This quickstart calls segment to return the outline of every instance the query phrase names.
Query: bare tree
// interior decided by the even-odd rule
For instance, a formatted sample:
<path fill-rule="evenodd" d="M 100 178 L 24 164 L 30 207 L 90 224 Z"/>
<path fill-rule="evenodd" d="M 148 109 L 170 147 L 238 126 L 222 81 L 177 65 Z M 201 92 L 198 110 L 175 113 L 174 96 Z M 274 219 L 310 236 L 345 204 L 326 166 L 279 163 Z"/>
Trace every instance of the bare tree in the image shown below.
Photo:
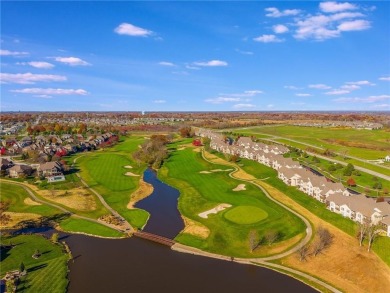
<path fill-rule="evenodd" d="M 317 230 L 317 235 L 316 240 L 313 244 L 312 246 L 313 248 L 313 252 L 314 256 L 316 256 L 320 253 L 326 248 L 330 246 L 333 240 L 333 236 L 326 228 L 320 227 Z"/>
<path fill-rule="evenodd" d="M 305 245 L 300 248 L 299 249 L 297 252 L 299 259 L 301 262 L 306 261 L 306 259 L 309 254 L 310 247 L 309 245 Z"/>
<path fill-rule="evenodd" d="M 358 231 L 357 236 L 359 240 L 359 245 L 361 246 L 363 245 L 363 241 L 367 235 L 367 231 L 369 227 L 369 224 L 364 221 L 363 222 L 363 223 L 358 222 Z"/>
<path fill-rule="evenodd" d="M 379 234 L 380 230 L 380 226 L 377 224 L 371 224 L 367 230 L 368 246 L 368 253 L 371 249 L 371 247 L 377 235 Z"/>
<path fill-rule="evenodd" d="M 275 241 L 279 239 L 280 235 L 281 234 L 277 231 L 271 230 L 272 231 L 268 231 L 265 235 L 265 239 L 269 246 L 272 245 Z"/>
<path fill-rule="evenodd" d="M 253 230 L 251 230 L 249 234 L 249 239 L 250 251 L 253 252 L 257 247 L 259 242 L 258 239 L 258 235 L 257 231 Z"/>

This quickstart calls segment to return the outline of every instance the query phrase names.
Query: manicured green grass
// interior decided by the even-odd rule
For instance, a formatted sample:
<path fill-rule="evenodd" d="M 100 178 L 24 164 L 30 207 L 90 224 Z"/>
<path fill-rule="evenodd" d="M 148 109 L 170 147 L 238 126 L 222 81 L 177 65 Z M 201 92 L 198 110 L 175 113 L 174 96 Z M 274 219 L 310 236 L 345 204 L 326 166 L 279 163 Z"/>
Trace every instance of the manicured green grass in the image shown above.
<path fill-rule="evenodd" d="M 122 237 L 124 234 L 118 231 L 97 223 L 93 222 L 83 219 L 75 218 L 71 217 L 61 222 L 60 225 L 61 229 L 67 232 L 81 232 L 94 235 L 105 237 Z"/>
<path fill-rule="evenodd" d="M 62 246 L 53 244 L 48 240 L 41 236 L 37 235 L 18 235 L 20 236 L 2 237 L 2 244 L 14 244 L 16 246 L 9 250 L 1 250 L 1 276 L 4 276 L 6 272 L 13 270 L 19 269 L 20 263 L 23 262 L 27 271 L 27 276 L 22 278 L 21 283 L 18 287 L 18 292 L 66 292 L 66 287 L 68 282 L 67 277 L 67 261 L 68 257 L 62 250 Z M 31 258 L 37 248 L 43 254 L 37 259 Z"/>
<path fill-rule="evenodd" d="M 45 205 L 38 205 L 34 206 L 25 204 L 24 201 L 26 198 L 30 198 L 27 192 L 23 187 L 1 181 L 1 201 L 10 201 L 9 212 L 28 213 L 33 213 L 38 214 L 44 216 L 50 216 L 61 213 L 60 211 L 52 207 Z"/>
<path fill-rule="evenodd" d="M 259 222 L 264 219 L 268 217 L 268 214 L 263 210 L 257 207 L 251 206 L 239 206 L 229 210 L 225 213 L 224 214 L 225 219 L 237 224 L 253 224 Z"/>
<path fill-rule="evenodd" d="M 343 217 L 340 215 L 332 212 L 326 208 L 325 204 L 322 203 L 298 190 L 296 187 L 288 186 L 275 176 L 271 176 L 264 181 L 266 182 L 284 193 L 302 206 L 309 210 L 320 218 L 330 223 L 339 228 L 351 236 L 355 237 L 357 232 L 357 224 L 351 220 Z M 264 178 L 264 174 L 268 174 L 276 171 L 271 168 L 252 161 L 243 159 L 239 162 L 243 164 L 241 168 L 258 178 Z M 390 267 L 390 254 L 388 253 L 390 250 L 390 238 L 386 237 L 379 237 L 374 241 L 373 249 Z M 257 168 L 253 168 L 253 164 L 257 164 Z"/>
<path fill-rule="evenodd" d="M 191 148 L 173 152 L 158 173 L 160 179 L 181 191 L 178 206 L 179 210 L 183 215 L 201 223 L 210 229 L 210 236 L 206 239 L 201 239 L 192 235 L 182 234 L 176 237 L 177 241 L 213 252 L 233 256 L 251 257 L 257 254 L 249 252 L 249 240 L 248 236 L 251 230 L 256 230 L 261 237 L 269 230 L 274 230 L 280 232 L 282 236 L 279 241 L 288 239 L 303 232 L 305 227 L 303 222 L 298 218 L 270 200 L 256 187 L 248 183 L 246 185 L 246 190 L 237 192 L 231 191 L 242 182 L 229 177 L 227 172 L 215 172 L 208 174 L 202 174 L 198 172 L 216 169 L 228 169 L 228 167 L 211 164 L 203 160 L 200 153 L 195 153 Z M 224 218 L 224 211 L 205 219 L 201 218 L 198 214 L 215 207 L 221 203 L 227 203 L 235 207 L 243 206 L 261 209 L 261 213 L 265 212 L 269 215 L 259 222 L 251 224 L 239 225 Z"/>
<path fill-rule="evenodd" d="M 361 130 L 346 128 L 328 128 L 304 127 L 285 125 L 277 125 L 279 126 L 267 127 L 259 127 L 243 129 L 234 129 L 234 132 L 249 134 L 250 133 L 257 134 L 255 133 L 274 135 L 288 138 L 314 145 L 320 147 L 328 148 L 332 150 L 339 151 L 344 149 L 348 149 L 350 155 L 362 158 L 363 159 L 376 159 L 385 157 L 390 150 L 390 147 L 388 141 L 390 138 L 390 132 L 383 130 Z"/>
<path fill-rule="evenodd" d="M 140 228 L 144 226 L 148 218 L 148 212 L 141 210 L 131 210 L 127 209 L 127 204 L 129 203 L 131 194 L 138 188 L 140 178 L 146 167 L 143 163 L 140 165 L 131 158 L 131 153 L 138 149 L 138 145 L 144 141 L 144 137 L 138 137 L 132 136 L 126 138 L 111 149 L 106 149 L 103 151 L 97 151 L 81 157 L 77 159 L 76 167 L 80 169 L 80 174 L 89 186 L 101 194 L 109 205 L 124 217 L 132 226 Z M 131 172 L 140 176 L 125 176 L 126 172 Z M 124 166 L 131 166 L 134 168 L 128 169 Z"/>

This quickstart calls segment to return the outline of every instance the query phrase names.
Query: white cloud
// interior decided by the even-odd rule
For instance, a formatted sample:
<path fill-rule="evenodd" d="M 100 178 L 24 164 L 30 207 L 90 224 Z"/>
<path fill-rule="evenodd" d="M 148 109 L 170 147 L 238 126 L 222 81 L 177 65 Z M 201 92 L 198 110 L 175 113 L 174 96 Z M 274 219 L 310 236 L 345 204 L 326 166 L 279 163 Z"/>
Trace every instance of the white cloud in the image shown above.
<path fill-rule="evenodd" d="M 377 104 L 370 106 L 370 108 L 382 110 L 390 109 L 390 104 Z"/>
<path fill-rule="evenodd" d="M 323 84 L 311 84 L 307 87 L 317 89 L 331 89 L 331 87 L 327 85 Z"/>
<path fill-rule="evenodd" d="M 348 10 L 353 10 L 357 9 L 357 6 L 353 4 L 347 2 L 341 3 L 330 1 L 328 2 L 323 2 L 319 4 L 320 9 L 324 12 L 332 13 L 337 12 Z"/>
<path fill-rule="evenodd" d="M 274 7 L 270 7 L 265 9 L 265 11 L 268 12 L 266 15 L 268 17 L 278 18 L 284 16 L 293 16 L 299 14 L 301 11 L 297 9 L 288 9 L 281 11 L 278 9 Z"/>
<path fill-rule="evenodd" d="M 360 86 L 353 84 L 347 84 L 340 87 L 341 89 L 350 90 L 348 91 L 356 90 L 361 88 Z"/>
<path fill-rule="evenodd" d="M 167 103 L 166 102 L 166 100 L 158 99 L 160 100 L 154 100 L 153 102 L 157 104 Z"/>
<path fill-rule="evenodd" d="M 269 43 L 273 43 L 282 42 L 285 40 L 277 38 L 277 36 L 275 35 L 268 35 L 264 34 L 264 35 L 254 38 L 253 40 L 257 42 Z"/>
<path fill-rule="evenodd" d="M 379 78 L 379 80 L 384 81 L 390 81 L 390 76 L 386 76 L 388 77 L 383 77 Z"/>
<path fill-rule="evenodd" d="M 241 101 L 241 98 L 237 97 L 216 97 L 218 98 L 206 99 L 205 102 L 215 104 L 221 104 L 227 102 L 237 102 Z"/>
<path fill-rule="evenodd" d="M 374 86 L 375 84 L 370 82 L 366 80 L 360 80 L 362 81 L 350 82 L 346 82 L 346 84 L 351 85 L 365 85 Z"/>
<path fill-rule="evenodd" d="M 359 19 L 356 20 L 355 18 L 360 17 L 364 17 L 365 15 L 361 13 L 357 12 L 343 12 L 330 15 L 319 14 L 315 15 L 307 15 L 296 20 L 295 24 L 297 27 L 294 36 L 297 39 L 304 39 L 327 40 L 325 39 L 340 37 L 342 32 L 362 30 L 370 28 L 370 22 L 365 20 Z"/>
<path fill-rule="evenodd" d="M 384 101 L 390 99 L 390 95 L 380 95 L 376 96 L 371 96 L 363 98 L 355 97 L 345 97 L 334 99 L 332 100 L 339 103 L 371 103 L 380 101 Z"/>
<path fill-rule="evenodd" d="M 216 60 L 210 60 L 212 61 L 200 62 L 194 62 L 193 64 L 197 66 L 208 67 L 213 67 L 224 66 L 228 66 L 228 63 L 226 61 Z"/>
<path fill-rule="evenodd" d="M 337 27 L 339 31 L 358 31 L 367 29 L 371 27 L 370 24 L 370 22 L 366 20 L 354 20 L 352 21 L 347 21 L 342 23 Z"/>
<path fill-rule="evenodd" d="M 280 24 L 276 25 L 274 25 L 273 28 L 274 33 L 280 34 L 288 32 L 289 30 L 287 26 Z"/>
<path fill-rule="evenodd" d="M 247 104 L 243 103 L 241 104 L 236 104 L 232 106 L 232 108 L 237 109 L 249 109 L 254 108 L 257 106 L 253 104 Z"/>
<path fill-rule="evenodd" d="M 83 66 L 90 65 L 89 63 L 77 57 L 55 57 L 54 60 L 71 66 Z"/>
<path fill-rule="evenodd" d="M 162 61 L 158 63 L 159 65 L 163 66 L 167 66 L 172 67 L 177 66 L 175 64 L 171 62 Z"/>
<path fill-rule="evenodd" d="M 200 68 L 195 66 L 192 66 L 187 64 L 187 65 L 184 66 L 188 69 L 195 70 L 200 70 Z"/>
<path fill-rule="evenodd" d="M 274 108 L 274 105 L 273 104 L 269 104 L 268 103 L 267 108 Z"/>
<path fill-rule="evenodd" d="M 251 101 L 251 98 L 255 96 L 263 93 L 263 91 L 257 90 L 247 90 L 241 93 L 225 94 L 221 94 L 216 98 L 206 99 L 205 102 L 215 104 L 219 104 L 229 102 L 246 102 Z"/>
<path fill-rule="evenodd" d="M 11 92 L 28 94 L 39 95 L 85 95 L 89 94 L 88 92 L 82 89 L 62 89 L 56 88 L 58 89 L 52 88 L 24 88 L 26 89 L 12 90 L 11 91 Z"/>
<path fill-rule="evenodd" d="M 48 62 L 40 61 L 33 61 L 29 62 L 19 62 L 15 64 L 20 65 L 29 65 L 36 68 L 43 69 L 50 69 L 54 67 L 54 65 Z"/>
<path fill-rule="evenodd" d="M 350 92 L 349 90 L 339 89 L 335 89 L 331 91 L 324 93 L 327 95 L 339 95 L 351 93 Z"/>
<path fill-rule="evenodd" d="M 308 97 L 313 95 L 306 93 L 298 93 L 294 95 L 297 95 L 295 96 L 304 97 Z"/>
<path fill-rule="evenodd" d="M 55 75 L 38 74 L 26 73 L 19 73 L 15 74 L 7 73 L 0 73 L 0 79 L 1 83 L 7 83 L 28 84 L 33 84 L 37 82 L 49 82 L 66 81 L 67 79 L 65 76 Z"/>
<path fill-rule="evenodd" d="M 264 91 L 256 90 L 246 90 L 248 91 L 244 91 L 244 95 L 247 96 L 254 96 L 258 94 L 262 94 L 263 92 Z"/>
<path fill-rule="evenodd" d="M 44 98 L 45 99 L 49 99 L 53 97 L 49 95 L 33 95 L 33 97 Z"/>
<path fill-rule="evenodd" d="M 284 86 L 284 88 L 292 90 L 297 90 L 302 89 L 302 88 L 290 85 L 286 85 L 288 86 Z"/>
<path fill-rule="evenodd" d="M 5 50 L 0 50 L 0 56 L 22 56 L 29 55 L 29 53 L 27 52 L 21 52 Z"/>
<path fill-rule="evenodd" d="M 140 37 L 146 37 L 152 35 L 153 33 L 152 31 L 127 23 L 123 23 L 116 27 L 114 31 L 118 34 L 120 35 L 124 35 Z"/>
<path fill-rule="evenodd" d="M 235 49 L 235 51 L 241 54 L 246 55 L 253 55 L 254 53 L 250 51 L 244 51 L 237 49 Z"/>

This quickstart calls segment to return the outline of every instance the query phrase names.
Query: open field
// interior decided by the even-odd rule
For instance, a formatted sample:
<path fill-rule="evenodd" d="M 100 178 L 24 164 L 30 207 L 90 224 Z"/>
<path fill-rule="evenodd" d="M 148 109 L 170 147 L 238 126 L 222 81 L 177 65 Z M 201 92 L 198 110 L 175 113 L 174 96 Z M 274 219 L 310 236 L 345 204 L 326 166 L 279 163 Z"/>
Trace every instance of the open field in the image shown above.
<path fill-rule="evenodd" d="M 310 146 L 323 150 L 328 149 L 335 152 L 344 153 L 348 156 L 359 158 L 363 160 L 374 160 L 383 158 L 390 153 L 390 132 L 383 130 L 361 130 L 345 128 L 327 128 L 305 127 L 282 125 L 255 127 L 229 129 L 228 131 L 247 136 L 252 135 L 259 138 L 269 138 L 276 141 L 299 148 L 303 150 Z M 388 175 L 390 174 L 390 170 L 385 168 L 380 165 L 366 163 L 351 158 L 346 161 L 359 166 Z M 334 158 L 340 160 L 345 160 L 340 156 Z"/>
<path fill-rule="evenodd" d="M 8 271 L 19 269 L 20 263 L 23 262 L 27 271 L 27 275 L 21 279 L 21 284 L 18 285 L 17 292 L 65 292 L 68 281 L 66 278 L 67 274 L 67 262 L 68 256 L 64 254 L 60 245 L 55 245 L 41 236 L 37 235 L 22 235 L 10 237 L 2 237 L 2 244 L 12 244 L 17 245 L 9 250 L 1 250 L 1 277 Z M 43 254 L 37 259 L 31 258 L 37 248 Z"/>
<path fill-rule="evenodd" d="M 102 225 L 86 220 L 71 217 L 67 219 L 60 222 L 59 227 L 61 231 L 69 232 L 84 233 L 94 235 L 105 237 L 122 237 L 123 233 Z"/>
<path fill-rule="evenodd" d="M 228 167 L 211 164 L 203 160 L 201 153 L 192 151 L 194 149 L 189 147 L 181 151 L 173 152 L 158 173 L 160 179 L 180 190 L 180 195 L 178 207 L 182 215 L 207 227 L 210 231 L 209 237 L 205 239 L 181 232 L 176 238 L 177 241 L 209 251 L 231 256 L 253 257 L 270 253 L 265 249 L 250 253 L 248 236 L 251 230 L 257 231 L 260 237 L 270 230 L 281 232 L 280 244 L 304 232 L 304 225 L 302 221 L 271 201 L 255 186 L 248 184 L 245 190 L 238 192 L 232 191 L 240 182 L 229 177 L 229 172 L 211 172 L 211 170 L 220 169 L 224 170 Z M 253 223 L 249 224 L 238 224 L 226 219 L 225 214 L 237 207 L 242 207 L 230 216 L 238 222 L 236 213 L 242 214 L 242 208 L 248 212 L 247 216 Z M 222 203 L 226 203 L 233 206 L 215 214 L 211 214 L 206 218 L 201 218 L 198 214 L 211 209 Z M 266 216 L 262 219 L 258 218 L 253 222 L 254 218 L 259 210 L 264 211 Z M 210 171 L 210 174 L 201 174 L 200 171 Z"/>
<path fill-rule="evenodd" d="M 149 214 L 145 210 L 135 209 L 131 210 L 127 208 L 131 195 L 139 188 L 140 177 L 145 169 L 146 165 L 140 165 L 132 159 L 131 152 L 137 150 L 139 145 L 145 139 L 138 137 L 129 137 L 117 145 L 110 149 L 106 149 L 102 151 L 95 152 L 82 156 L 77 159 L 76 166 L 80 171 L 80 175 L 88 185 L 102 195 L 105 201 L 122 216 L 133 226 L 139 228 L 144 226 L 148 218 Z M 130 171 L 138 176 L 125 176 Z M 131 170 L 128 166 L 132 166 Z"/>

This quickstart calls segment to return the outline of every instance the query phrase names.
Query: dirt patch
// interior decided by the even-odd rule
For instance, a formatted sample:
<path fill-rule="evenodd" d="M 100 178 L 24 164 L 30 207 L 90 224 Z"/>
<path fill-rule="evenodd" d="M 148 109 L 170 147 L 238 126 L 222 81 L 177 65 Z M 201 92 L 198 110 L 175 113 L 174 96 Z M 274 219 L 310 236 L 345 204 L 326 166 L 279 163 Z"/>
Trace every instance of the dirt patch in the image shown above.
<path fill-rule="evenodd" d="M 24 203 L 27 205 L 35 206 L 40 205 L 42 204 L 40 203 L 35 201 L 28 197 L 24 199 Z"/>
<path fill-rule="evenodd" d="M 197 214 L 202 218 L 208 218 L 208 215 L 211 214 L 216 214 L 221 211 L 226 210 L 224 209 L 228 208 L 232 206 L 229 204 L 224 203 L 217 206 L 216 207 L 204 212 Z"/>
<path fill-rule="evenodd" d="M 264 187 L 274 198 L 295 210 L 306 217 L 314 226 L 315 229 L 321 226 L 328 229 L 334 235 L 333 244 L 321 254 L 314 257 L 309 257 L 307 262 L 300 262 L 296 255 L 293 254 L 281 260 L 281 264 L 303 271 L 320 278 L 332 284 L 346 292 L 390 292 L 390 269 L 374 252 L 368 253 L 366 247 L 360 247 L 357 240 L 334 226 L 319 218 L 308 210 L 301 206 L 281 192 L 264 182 L 258 180 L 258 184 Z"/>
<path fill-rule="evenodd" d="M 139 175 L 131 172 L 127 172 L 126 171 L 125 176 L 129 176 L 136 177 L 141 176 Z"/>
<path fill-rule="evenodd" d="M 133 209 L 135 204 L 139 201 L 145 198 L 150 195 L 153 191 L 154 190 L 152 185 L 144 181 L 143 178 L 140 178 L 139 185 L 138 189 L 134 192 L 131 194 L 130 201 L 127 206 L 128 209 Z"/>
<path fill-rule="evenodd" d="M 132 166 L 128 165 L 126 166 L 123 167 L 125 168 L 130 169 L 134 168 Z"/>
<path fill-rule="evenodd" d="M 47 199 L 58 203 L 73 209 L 81 211 L 91 211 L 96 210 L 97 207 L 95 198 L 86 188 L 80 187 L 75 189 L 67 190 L 40 190 L 35 189 L 41 196 Z"/>
<path fill-rule="evenodd" d="M 231 190 L 235 191 L 241 191 L 246 190 L 245 184 L 240 184 L 235 188 Z"/>
<path fill-rule="evenodd" d="M 185 233 L 189 234 L 205 239 L 209 236 L 210 232 L 210 231 L 207 227 L 200 223 L 190 219 L 184 216 L 182 216 L 183 220 L 185 224 L 185 228 L 182 231 L 182 233 Z"/>
<path fill-rule="evenodd" d="M 24 213 L 8 212 L 4 212 L 4 214 L 10 216 L 10 221 L 5 225 L 0 225 L 0 228 L 3 229 L 8 228 L 12 228 L 16 226 L 19 223 L 23 221 L 37 220 L 38 219 L 42 216 L 41 215 L 32 213 Z"/>

